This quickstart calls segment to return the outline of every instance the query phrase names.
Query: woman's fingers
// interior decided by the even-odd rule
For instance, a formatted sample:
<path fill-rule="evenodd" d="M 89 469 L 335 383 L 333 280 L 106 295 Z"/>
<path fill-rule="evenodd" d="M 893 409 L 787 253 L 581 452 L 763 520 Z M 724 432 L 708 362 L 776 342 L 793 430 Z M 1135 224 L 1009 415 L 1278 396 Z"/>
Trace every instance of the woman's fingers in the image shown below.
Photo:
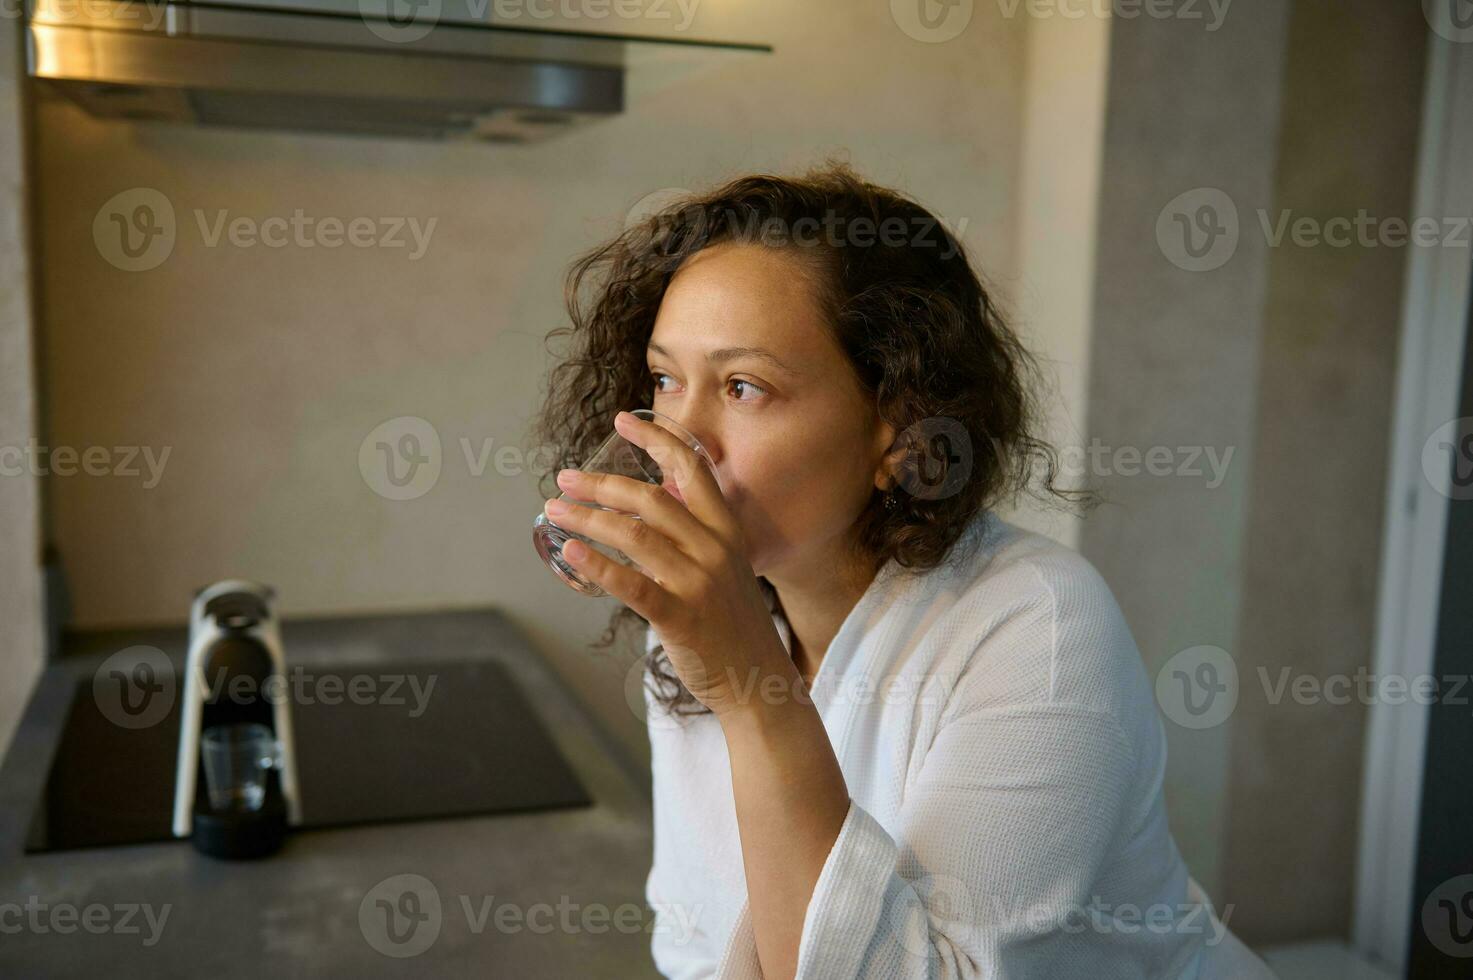
<path fill-rule="evenodd" d="M 627 439 L 651 454 L 666 478 L 666 490 L 682 500 L 686 509 L 705 525 L 724 533 L 729 529 L 730 515 L 714 473 L 701 457 L 672 432 L 656 422 L 643 419 L 628 412 L 620 412 L 614 417 L 615 428 Z"/>
<path fill-rule="evenodd" d="M 558 486 L 571 497 L 630 514 L 638 514 L 649 527 L 671 541 L 680 550 L 693 557 L 708 551 L 715 538 L 711 531 L 662 487 L 619 475 L 568 470 L 562 470 L 557 477 Z"/>
<path fill-rule="evenodd" d="M 672 599 L 662 586 L 653 579 L 639 571 L 608 558 L 583 542 L 571 540 L 563 548 L 562 557 L 576 569 L 647 620 L 654 622 L 662 621 L 668 614 Z"/>
<path fill-rule="evenodd" d="M 625 553 L 651 575 L 664 582 L 676 581 L 690 559 L 677 548 L 671 540 L 644 521 L 631 516 L 590 506 L 551 500 L 545 508 L 550 519 L 560 527 L 585 535 Z"/>

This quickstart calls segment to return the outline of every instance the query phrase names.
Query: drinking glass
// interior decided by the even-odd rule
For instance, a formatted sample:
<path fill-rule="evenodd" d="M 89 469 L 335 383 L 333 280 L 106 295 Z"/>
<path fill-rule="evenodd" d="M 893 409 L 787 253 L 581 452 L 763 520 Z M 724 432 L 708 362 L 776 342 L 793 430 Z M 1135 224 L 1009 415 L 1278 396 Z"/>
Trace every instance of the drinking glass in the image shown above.
<path fill-rule="evenodd" d="M 562 557 L 562 548 L 569 539 L 575 538 L 613 560 L 638 569 L 638 564 L 621 551 L 585 535 L 560 527 L 544 513 L 539 513 L 533 524 L 533 540 L 539 554 L 548 566 L 563 582 L 584 595 L 603 596 L 609 594 L 595 582 L 580 573 Z M 672 474 L 667 476 L 647 452 L 614 431 L 579 470 L 584 472 L 615 474 L 655 485 L 662 485 L 678 499 L 683 501 Z M 671 432 L 694 451 L 714 475 L 714 465 L 705 449 L 695 437 L 671 418 L 649 409 L 637 409 L 629 413 L 647 421 L 652 421 Z M 559 499 L 574 505 L 611 510 L 596 503 L 577 499 L 564 492 Z"/>
<path fill-rule="evenodd" d="M 265 798 L 267 770 L 276 766 L 277 744 L 271 729 L 259 723 L 243 723 L 211 726 L 202 733 L 202 753 L 211 807 L 217 811 L 252 811 L 261 809 Z"/>

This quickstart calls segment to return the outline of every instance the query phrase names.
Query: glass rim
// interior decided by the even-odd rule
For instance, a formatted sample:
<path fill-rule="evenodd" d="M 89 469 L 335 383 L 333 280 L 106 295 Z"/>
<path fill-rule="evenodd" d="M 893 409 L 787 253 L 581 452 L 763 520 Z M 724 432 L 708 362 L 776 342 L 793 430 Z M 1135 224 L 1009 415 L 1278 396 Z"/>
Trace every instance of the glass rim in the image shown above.
<path fill-rule="evenodd" d="M 201 734 L 202 743 L 224 745 L 245 743 L 262 738 L 269 739 L 275 737 L 271 727 L 260 722 L 234 722 L 212 725 L 204 729 Z"/>

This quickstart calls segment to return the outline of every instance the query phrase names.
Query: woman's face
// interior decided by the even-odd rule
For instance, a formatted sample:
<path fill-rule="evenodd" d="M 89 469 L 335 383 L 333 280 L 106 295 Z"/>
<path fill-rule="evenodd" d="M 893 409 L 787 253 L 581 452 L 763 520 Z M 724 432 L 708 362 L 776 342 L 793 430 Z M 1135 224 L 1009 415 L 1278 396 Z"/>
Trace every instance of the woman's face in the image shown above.
<path fill-rule="evenodd" d="M 871 496 L 895 431 L 880 420 L 823 317 L 803 259 L 778 250 L 753 245 L 720 244 L 689 257 L 672 278 L 658 312 L 646 357 L 654 391 L 652 408 L 680 422 L 700 440 L 712 458 L 726 501 L 744 530 L 749 562 L 757 575 L 810 574 L 846 551 L 849 532 Z"/>

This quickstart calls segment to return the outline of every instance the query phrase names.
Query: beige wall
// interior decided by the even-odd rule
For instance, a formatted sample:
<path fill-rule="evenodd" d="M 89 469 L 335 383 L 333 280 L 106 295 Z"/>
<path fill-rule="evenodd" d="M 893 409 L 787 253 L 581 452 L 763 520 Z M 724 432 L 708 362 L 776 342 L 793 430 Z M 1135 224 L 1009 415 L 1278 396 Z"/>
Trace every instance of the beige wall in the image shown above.
<path fill-rule="evenodd" d="M 1023 153 L 1019 184 L 1020 212 L 1017 247 L 1021 276 L 1013 290 L 1019 328 L 1031 347 L 1043 354 L 1050 383 L 1048 440 L 1064 452 L 1065 486 L 1078 487 L 1086 483 L 1083 449 L 1087 446 L 1087 387 L 1101 159 L 1103 149 L 1110 26 L 1109 17 L 1055 17 L 1034 18 L 1028 28 Z M 1011 515 L 1015 520 L 1075 547 L 1082 520 L 1068 511 L 1044 510 L 1034 506 Z"/>
<path fill-rule="evenodd" d="M 626 665 L 583 650 L 604 626 L 610 606 L 574 596 L 539 565 L 529 542 L 529 523 L 541 503 L 531 476 L 471 475 L 459 443 L 521 446 L 546 368 L 540 339 L 562 320 L 562 274 L 573 255 L 617 230 L 629 206 L 662 187 L 692 187 L 752 170 L 792 171 L 841 150 L 870 178 L 908 189 L 951 223 L 1000 282 L 1016 283 L 1026 22 L 981 3 L 964 34 L 944 44 L 920 43 L 898 28 L 886 3 L 753 3 L 754 34 L 776 45 L 774 56 L 724 68 L 636 98 L 627 115 L 537 147 L 505 148 L 222 131 L 96 121 L 58 100 L 40 107 L 42 262 L 48 353 L 44 369 L 54 445 L 146 446 L 170 454 L 157 487 L 127 476 L 51 478 L 56 534 L 82 626 L 183 620 L 192 589 L 219 577 L 242 574 L 276 584 L 287 615 L 497 604 L 525 628 L 633 751 L 646 751 L 644 728 L 624 700 Z M 413 217 L 437 221 L 428 252 L 417 262 L 400 250 L 206 247 L 193 210 L 249 216 Z M 359 444 L 381 421 L 414 415 L 432 422 L 443 444 L 443 469 L 435 488 L 414 500 L 390 501 L 372 491 L 358 469 Z M 162 191 L 176 213 L 177 237 L 171 256 L 152 271 L 124 272 L 105 262 L 93 239 L 93 217 L 111 196 L 139 186 Z"/>
<path fill-rule="evenodd" d="M 1193 873 L 1221 907 L 1233 907 L 1232 928 L 1253 944 L 1348 935 L 1365 720 L 1361 704 L 1301 704 L 1272 690 L 1285 675 L 1322 684 L 1370 665 L 1390 409 L 1406 249 L 1386 246 L 1275 243 L 1262 227 L 1289 220 L 1409 217 L 1426 27 L 1418 5 L 1389 5 L 1372 0 L 1267 0 L 1233 7 L 1219 31 L 1148 18 L 1114 24 L 1091 358 L 1089 431 L 1110 446 L 1212 447 L 1234 455 L 1220 487 L 1193 478 L 1115 473 L 1100 481 L 1111 501 L 1082 527 L 1082 549 L 1112 584 L 1142 648 L 1166 716 L 1170 760 L 1165 789 L 1174 833 Z M 1213 194 L 1225 194 L 1233 210 L 1214 202 L 1213 224 L 1229 231 L 1195 268 L 1173 216 L 1197 220 Z M 1187 713 L 1176 682 L 1205 676 L 1237 698 L 1221 700 L 1193 681 L 1191 698 L 1208 712 Z"/>
<path fill-rule="evenodd" d="M 30 256 L 28 250 L 28 208 L 27 125 L 20 65 L 20 38 L 16 20 L 0 17 L 0 447 L 21 448 L 37 433 Z M 5 750 L 44 658 L 40 531 L 40 479 L 9 455 L 0 474 L 0 625 L 0 752 Z"/>
<path fill-rule="evenodd" d="M 1206 448 L 1233 455 L 1220 486 L 1167 467 L 1165 477 L 1112 465 L 1094 481 L 1108 500 L 1082 527 L 1081 549 L 1112 586 L 1154 678 L 1176 653 L 1207 645 L 1236 652 L 1243 585 L 1241 578 L 1268 260 L 1267 244 L 1252 233 L 1247 203 L 1270 199 L 1277 156 L 1283 65 L 1291 0 L 1267 0 L 1253 7 L 1235 6 L 1217 31 L 1207 32 L 1200 22 L 1144 17 L 1112 24 L 1108 100 L 1090 350 L 1089 435 L 1108 448 L 1198 447 L 1198 470 Z M 1232 722 L 1192 729 L 1167 720 L 1168 762 L 1165 791 L 1173 832 L 1193 874 L 1213 897 L 1221 901 Z M 1169 261 L 1157 236 L 1158 218 L 1177 195 L 1199 188 L 1217 188 L 1244 205 L 1244 232 L 1230 261 L 1211 271 L 1191 271 Z"/>
<path fill-rule="evenodd" d="M 1356 697 L 1343 704 L 1268 700 L 1262 677 L 1353 677 L 1372 663 L 1384 494 L 1407 249 L 1357 246 L 1274 249 L 1271 255 L 1260 364 L 1254 465 L 1246 523 L 1239 649 L 1235 653 L 1245 689 L 1235 716 L 1222 896 L 1239 904 L 1238 929 L 1263 942 L 1350 933 L 1367 709 Z M 1416 5 L 1300 0 L 1290 24 L 1281 144 L 1271 214 L 1353 216 L 1360 208 L 1377 217 L 1411 214 L 1427 25 Z M 1305 870 L 1287 895 L 1281 869 L 1292 866 Z M 1359 26 L 1353 33 L 1339 30 L 1349 17 Z"/>

